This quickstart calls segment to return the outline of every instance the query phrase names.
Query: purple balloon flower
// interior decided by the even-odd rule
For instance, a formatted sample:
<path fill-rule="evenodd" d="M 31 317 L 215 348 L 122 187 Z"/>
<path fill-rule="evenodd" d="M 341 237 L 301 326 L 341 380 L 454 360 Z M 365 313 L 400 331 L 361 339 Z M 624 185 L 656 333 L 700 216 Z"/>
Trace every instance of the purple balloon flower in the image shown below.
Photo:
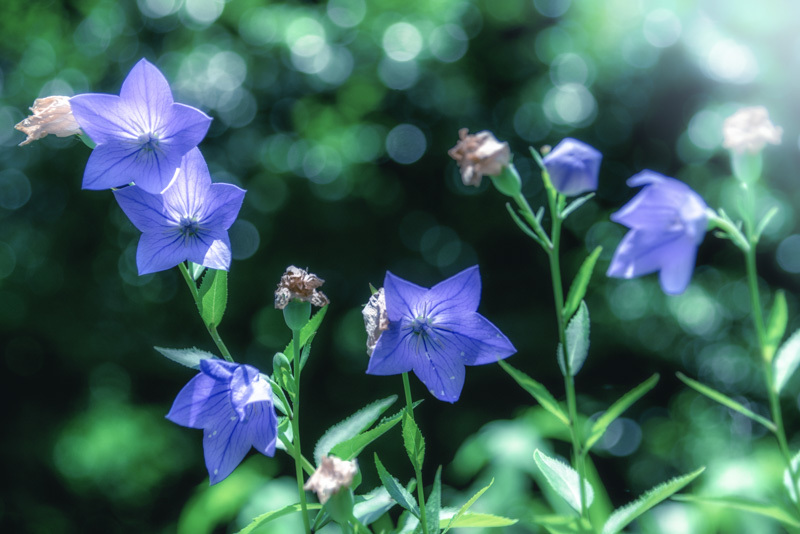
<path fill-rule="evenodd" d="M 168 186 L 181 162 L 181 158 L 203 139 L 210 125 L 211 118 L 196 108 L 174 102 L 168 82 L 158 69 L 143 58 L 133 68 L 123 82 L 119 96 L 104 94 L 80 94 L 69 99 L 73 115 L 83 130 L 97 145 L 90 156 L 85 170 L 82 187 L 86 189 L 105 189 L 122 186 L 134 182 L 149 193 L 160 193 Z"/>
<path fill-rule="evenodd" d="M 207 165 L 199 150 L 195 148 L 184 156 L 179 170 L 173 183 L 163 194 L 152 194 L 137 186 L 130 186 L 113 192 L 120 206 L 136 227 L 142 232 L 137 251 L 137 266 L 140 275 L 168 269 L 186 260 L 214 269 L 229 270 L 231 258 L 230 242 L 227 231 L 235 220 L 242 205 L 245 191 L 234 185 L 222 183 L 212 183 Z"/>
<path fill-rule="evenodd" d="M 386 272 L 384 290 L 389 327 L 378 338 L 366 372 L 375 375 L 390 375 L 413 371 L 437 399 L 455 403 L 459 397 L 465 380 L 465 365 L 479 365 L 495 362 L 516 353 L 516 349 L 500 330 L 476 311 L 480 300 L 481 284 L 478 266 L 473 266 L 428 289 L 416 285 Z"/>
<path fill-rule="evenodd" d="M 166 417 L 174 423 L 191 428 L 202 428 L 204 432 L 203 442 L 205 461 L 212 485 L 224 480 L 240 463 L 252 446 L 264 455 L 274 456 L 277 436 L 277 418 L 273 405 L 271 387 L 255 367 L 214 359 L 200 360 L 200 373 L 189 381 L 179 393 Z"/>
<path fill-rule="evenodd" d="M 684 183 L 649 170 L 645 170 L 630 178 L 627 183 L 630 187 L 647 186 L 617 212 L 611 215 L 611 220 L 631 228 L 617 248 L 607 273 L 611 277 L 632 278 L 658 271 L 661 286 L 666 294 L 680 294 L 686 289 L 692 276 L 698 247 L 703 240 L 707 226 L 707 206 L 701 197 Z"/>
<path fill-rule="evenodd" d="M 603 154 L 587 144 L 572 138 L 564 138 L 551 152 L 544 157 L 543 161 L 552 182 L 557 191 L 567 196 L 575 196 L 588 191 L 593 191 L 597 190 L 599 169 Z"/>

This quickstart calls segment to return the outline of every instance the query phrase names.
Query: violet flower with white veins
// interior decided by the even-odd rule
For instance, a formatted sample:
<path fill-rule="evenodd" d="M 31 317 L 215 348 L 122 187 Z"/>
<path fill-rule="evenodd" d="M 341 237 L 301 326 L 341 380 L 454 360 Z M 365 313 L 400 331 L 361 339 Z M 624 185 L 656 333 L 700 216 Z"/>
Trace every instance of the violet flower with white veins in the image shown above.
<path fill-rule="evenodd" d="M 227 231 L 236 219 L 246 191 L 232 184 L 212 183 L 207 165 L 198 148 L 194 148 L 184 158 L 174 181 L 163 194 L 152 194 L 137 186 L 130 186 L 114 191 L 114 195 L 124 212 L 142 233 L 137 250 L 137 266 L 140 275 L 169 269 L 187 260 L 206 267 L 219 270 L 229 270 L 231 258 L 230 241 Z"/>
<path fill-rule="evenodd" d="M 689 284 L 694 268 L 697 249 L 704 238 L 708 222 L 707 205 L 699 195 L 684 183 L 649 170 L 645 170 L 630 178 L 627 183 L 630 187 L 645 186 L 639 193 L 617 212 L 611 215 L 611 220 L 631 228 L 618 245 L 607 272 L 607 276 L 628 279 L 659 271 L 660 284 L 666 294 L 681 294 Z"/>
<path fill-rule="evenodd" d="M 383 286 L 389 327 L 381 333 L 370 358 L 367 373 L 375 375 L 391 375 L 413 371 L 437 399 L 453 403 L 458 400 L 465 380 L 465 365 L 481 365 L 495 362 L 513 354 L 517 351 L 508 339 L 498 328 L 477 312 L 480 299 L 481 283 L 478 266 L 473 266 L 443 281 L 429 289 L 423 288 L 387 272 Z"/>
<path fill-rule="evenodd" d="M 200 428 L 204 430 L 203 446 L 206 465 L 212 485 L 222 481 L 238 466 L 252 446 L 262 454 L 274 457 L 277 437 L 277 418 L 273 404 L 271 387 L 255 367 L 214 359 L 200 360 L 200 373 L 190 380 L 178 394 L 166 418 L 177 424 L 191 428 Z"/>
<path fill-rule="evenodd" d="M 184 155 L 199 144 L 206 134 L 212 119 L 196 108 L 174 102 L 168 82 L 161 72 L 152 64 L 142 58 L 131 70 L 122 85 L 119 96 L 106 94 L 79 94 L 70 99 L 72 114 L 82 129 L 96 145 L 89 158 L 84 174 L 82 188 L 95 190 L 119 187 L 133 183 L 150 193 L 160 193 L 169 185 Z"/>

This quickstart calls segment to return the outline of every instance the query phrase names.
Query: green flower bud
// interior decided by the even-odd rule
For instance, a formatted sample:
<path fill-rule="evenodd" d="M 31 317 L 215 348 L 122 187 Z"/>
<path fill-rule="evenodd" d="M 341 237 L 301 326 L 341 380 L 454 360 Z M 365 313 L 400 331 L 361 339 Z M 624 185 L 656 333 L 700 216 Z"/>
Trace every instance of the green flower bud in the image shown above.
<path fill-rule="evenodd" d="M 311 303 L 297 300 L 291 300 L 283 309 L 284 320 L 287 326 L 293 331 L 298 331 L 309 322 L 311 312 Z"/>

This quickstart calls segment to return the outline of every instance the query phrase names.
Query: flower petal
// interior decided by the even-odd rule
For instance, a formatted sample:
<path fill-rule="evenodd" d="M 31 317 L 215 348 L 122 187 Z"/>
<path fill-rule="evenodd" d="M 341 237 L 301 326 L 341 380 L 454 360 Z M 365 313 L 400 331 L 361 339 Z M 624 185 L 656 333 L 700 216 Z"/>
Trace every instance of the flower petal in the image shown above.
<path fill-rule="evenodd" d="M 236 219 L 241 208 L 246 191 L 234 185 L 225 183 L 215 183 L 210 186 L 207 196 L 204 208 L 204 224 L 222 230 L 228 230 Z"/>
<path fill-rule="evenodd" d="M 170 107 L 162 128 L 162 131 L 158 132 L 160 141 L 181 156 L 198 145 L 205 137 L 212 121 L 211 117 L 198 109 L 184 104 L 174 103 Z"/>
<path fill-rule="evenodd" d="M 705 204 L 699 196 L 684 183 L 649 170 L 644 170 L 628 180 L 628 185 L 633 187 L 643 185 L 647 186 L 618 211 L 611 215 L 611 220 L 632 228 L 644 228 L 656 230 L 667 229 L 681 223 L 680 214 L 681 208 L 689 201 L 698 201 L 702 205 L 701 212 L 705 209 Z"/>
<path fill-rule="evenodd" d="M 191 428 L 202 428 L 211 421 L 218 419 L 221 413 L 227 413 L 231 411 L 228 386 L 201 372 L 189 381 L 178 394 L 166 418 L 177 424 Z"/>
<path fill-rule="evenodd" d="M 137 266 L 139 275 L 142 275 L 169 269 L 188 259 L 183 236 L 175 229 L 171 232 L 144 232 L 140 238 L 137 250 Z"/>
<path fill-rule="evenodd" d="M 495 362 L 517 353 L 515 347 L 498 328 L 478 312 L 455 316 L 438 316 L 434 329 L 437 335 L 441 337 L 446 345 L 459 354 L 461 362 L 467 365 L 481 365 Z"/>
<path fill-rule="evenodd" d="M 120 97 L 129 107 L 129 112 L 141 129 L 140 133 L 157 133 L 163 123 L 164 124 L 173 101 L 171 90 L 168 82 L 159 69 L 143 58 L 131 70 L 121 86 Z"/>
<path fill-rule="evenodd" d="M 272 404 L 272 391 L 268 382 L 261 377 L 259 371 L 254 367 L 247 365 L 241 365 L 236 368 L 233 374 L 230 385 L 231 391 L 231 400 L 235 410 L 239 416 L 240 421 L 244 420 L 246 413 L 245 409 L 249 404 L 265 402 Z"/>
<path fill-rule="evenodd" d="M 100 144 L 91 152 L 84 174 L 82 188 L 96 190 L 122 186 L 134 182 L 148 192 L 153 193 L 160 193 L 172 180 L 176 169 L 180 163 L 180 159 L 158 149 L 152 150 L 145 150 L 133 142 L 111 141 L 105 144 Z"/>
<path fill-rule="evenodd" d="M 154 231 L 161 232 L 168 228 L 174 228 L 174 225 L 170 225 L 164 213 L 164 207 L 161 195 L 149 194 L 136 185 L 114 190 L 114 196 L 121 208 L 137 229 L 143 232 L 148 231 Z"/>
<path fill-rule="evenodd" d="M 461 361 L 458 350 L 444 338 L 434 339 L 425 336 L 420 336 L 415 340 L 407 340 L 406 343 L 414 343 L 415 362 L 413 371 L 437 399 L 453 403 L 458 400 L 465 380 L 465 367 Z"/>
<path fill-rule="evenodd" d="M 691 238 L 684 238 L 673 243 L 669 248 L 669 254 L 660 271 L 659 281 L 663 290 L 666 294 L 675 295 L 683 293 L 687 287 L 691 279 L 693 272 L 696 258 L 697 246 Z"/>
<path fill-rule="evenodd" d="M 368 364 L 367 374 L 378 375 L 392 375 L 411 371 L 414 366 L 415 358 L 414 354 L 409 352 L 409 346 L 404 339 L 413 335 L 409 328 L 401 328 L 401 323 L 390 323 L 389 328 L 380 335 Z"/>
<path fill-rule="evenodd" d="M 211 183 L 208 167 L 199 149 L 193 148 L 181 158 L 180 168 L 174 180 L 167 189 L 163 192 L 165 203 L 173 209 L 176 214 L 183 217 L 198 217 L 204 209 Z"/>
<path fill-rule="evenodd" d="M 205 461 L 209 475 L 211 486 L 225 479 L 239 464 L 244 458 L 251 447 L 249 420 L 241 423 L 238 416 L 229 404 L 230 410 L 224 415 L 204 426 L 204 437 L 203 442 Z"/>
<path fill-rule="evenodd" d="M 462 271 L 432 287 L 425 296 L 426 301 L 429 302 L 428 317 L 436 317 L 440 314 L 476 312 L 480 301 L 481 287 L 481 280 L 478 266 L 476 265 Z"/>
<path fill-rule="evenodd" d="M 125 140 L 136 141 L 142 132 L 129 113 L 128 106 L 116 95 L 88 93 L 74 96 L 69 101 L 73 115 L 83 131 L 98 145 L 114 140 Z"/>
<path fill-rule="evenodd" d="M 671 244 L 681 240 L 682 236 L 681 232 L 658 232 L 635 229 L 629 231 L 623 238 L 616 250 L 607 272 L 607 276 L 630 279 L 657 271 L 669 260 L 672 253 Z"/>
<path fill-rule="evenodd" d="M 267 456 L 274 456 L 277 442 L 277 429 L 278 423 L 276 414 L 272 403 L 262 402 L 252 404 L 252 412 L 249 418 L 248 428 L 249 434 L 249 439 L 253 447 L 261 453 Z"/>
<path fill-rule="evenodd" d="M 416 310 L 429 289 L 424 288 L 400 278 L 387 271 L 384 281 L 384 289 L 386 301 L 386 310 L 390 322 L 400 321 L 402 317 L 414 318 L 416 314 Z"/>
<path fill-rule="evenodd" d="M 209 268 L 220 270 L 229 270 L 232 256 L 230 246 L 230 241 L 226 231 L 202 231 L 191 237 L 187 238 L 184 244 L 184 248 L 187 260 Z"/>

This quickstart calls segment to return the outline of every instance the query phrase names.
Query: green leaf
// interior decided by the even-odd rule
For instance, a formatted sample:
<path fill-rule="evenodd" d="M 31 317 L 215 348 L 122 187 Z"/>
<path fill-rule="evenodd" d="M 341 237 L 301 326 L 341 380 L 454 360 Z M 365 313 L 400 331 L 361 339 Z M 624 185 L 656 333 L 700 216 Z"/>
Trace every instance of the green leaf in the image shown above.
<path fill-rule="evenodd" d="M 170 360 L 193 369 L 200 369 L 200 361 L 204 359 L 219 359 L 213 354 L 196 348 L 180 349 L 174 349 L 159 347 L 155 346 L 154 349 Z"/>
<path fill-rule="evenodd" d="M 406 410 L 404 409 L 399 412 L 391 416 L 382 419 L 376 427 L 361 433 L 347 440 L 336 445 L 330 450 L 329 454 L 344 460 L 350 460 L 358 456 L 365 447 L 396 425 L 401 419 Z M 423 401 L 419 400 L 414 404 L 414 408 Z"/>
<path fill-rule="evenodd" d="M 401 506 L 410 512 L 419 519 L 420 515 L 419 508 L 413 495 L 401 485 L 395 478 L 391 476 L 380 461 L 376 453 L 374 456 L 375 463 L 379 478 L 391 497 Z"/>
<path fill-rule="evenodd" d="M 788 466 L 784 471 L 783 482 L 786 489 L 792 501 L 797 502 L 797 495 L 795 491 L 794 484 L 792 480 L 792 474 Z M 800 466 L 800 453 L 797 453 L 791 460 L 791 469 L 796 475 Z"/>
<path fill-rule="evenodd" d="M 537 449 L 534 453 L 534 459 L 537 465 L 554 490 L 574 509 L 579 512 L 581 511 L 581 502 L 579 480 L 579 475 L 574 469 L 561 461 L 548 456 Z M 594 497 L 594 492 L 590 483 L 584 479 L 584 488 L 586 499 L 586 507 L 590 506 Z"/>
<path fill-rule="evenodd" d="M 567 297 L 564 309 L 564 319 L 569 319 L 577 310 L 584 297 L 593 273 L 597 261 L 602 251 L 602 246 L 597 246 L 582 264 L 570 287 Z"/>
<path fill-rule="evenodd" d="M 615 420 L 631 406 L 656 385 L 659 379 L 659 373 L 654 375 L 624 395 L 612 405 L 597 419 L 593 425 L 589 436 L 586 441 L 585 448 L 588 450 L 601 438 L 611 423 Z"/>
<path fill-rule="evenodd" d="M 563 220 L 589 200 L 595 196 L 594 191 L 576 199 L 569 204 L 566 208 L 561 211 L 560 218 Z"/>
<path fill-rule="evenodd" d="M 425 452 L 425 443 L 422 435 L 411 414 L 406 411 L 403 415 L 403 419 L 402 432 L 406 451 L 411 462 L 415 469 L 421 469 L 423 464 Z"/>
<path fill-rule="evenodd" d="M 222 270 L 208 269 L 201 283 L 199 290 L 200 314 L 207 326 L 218 326 L 224 314 L 227 302 L 227 271 Z"/>
<path fill-rule="evenodd" d="M 196 281 L 199 279 L 206 269 L 203 265 L 200 265 L 192 262 L 188 262 L 188 271 L 192 279 Z"/>
<path fill-rule="evenodd" d="M 569 322 L 565 332 L 570 374 L 574 376 L 578 373 L 588 355 L 590 322 L 588 308 L 582 300 L 576 313 Z M 557 355 L 562 372 L 566 377 L 567 369 L 564 360 L 563 347 L 559 343 Z"/>
<path fill-rule="evenodd" d="M 619 532 L 634 520 L 647 511 L 687 485 L 704 471 L 706 467 L 702 467 L 694 472 L 678 477 L 672 479 L 653 488 L 644 494 L 638 499 L 614 511 L 606 522 L 603 528 L 602 534 L 614 534 Z"/>
<path fill-rule="evenodd" d="M 754 234 L 754 239 L 757 244 L 763 232 L 774 217 L 779 212 L 779 208 L 777 206 L 773 206 L 764 216 L 759 223 Z"/>
<path fill-rule="evenodd" d="M 442 534 L 446 534 L 454 525 L 457 520 L 468 511 L 471 506 L 492 486 L 494 482 L 494 478 L 493 477 L 488 485 L 481 489 L 466 502 L 450 520 L 450 522 L 445 526 Z"/>
<path fill-rule="evenodd" d="M 543 242 L 527 224 L 523 222 L 514 210 L 512 206 L 508 203 L 506 203 L 506 208 L 516 225 L 527 235 L 541 246 L 544 248 L 545 246 Z"/>
<path fill-rule="evenodd" d="M 248 525 L 235 534 L 247 534 L 267 523 L 271 521 L 287 515 L 301 511 L 301 504 L 291 504 L 280 509 L 268 512 L 257 517 Z M 310 503 L 306 505 L 308 510 L 318 510 L 322 508 L 321 504 Z"/>
<path fill-rule="evenodd" d="M 472 527 L 476 528 L 481 527 L 488 528 L 509 526 L 517 523 L 517 520 L 505 517 L 482 513 L 467 512 L 456 519 L 450 524 L 451 520 L 451 516 L 445 515 L 444 517 L 440 516 L 440 528 L 449 525 L 453 528 L 468 528 Z"/>
<path fill-rule="evenodd" d="M 785 333 L 788 321 L 788 309 L 784 290 L 777 290 L 775 298 L 766 326 L 766 337 L 765 356 L 768 361 L 772 359 Z"/>
<path fill-rule="evenodd" d="M 689 495 L 676 495 L 671 498 L 677 501 L 722 506 L 728 508 L 750 512 L 770 518 L 790 527 L 800 528 L 800 522 L 793 514 L 782 508 L 776 505 L 772 505 L 737 497 L 709 497 Z"/>
<path fill-rule="evenodd" d="M 526 375 L 526 374 L 516 369 L 501 359 L 498 363 L 503 369 L 545 409 L 561 421 L 564 425 L 569 426 L 569 418 L 558 402 L 549 392 L 544 385 Z"/>
<path fill-rule="evenodd" d="M 700 393 L 731 409 L 740 413 L 764 426 L 774 433 L 776 429 L 775 425 L 770 421 L 763 417 L 753 412 L 736 401 L 725 395 L 701 383 L 689 378 L 679 372 L 676 374 L 679 379 Z"/>
<path fill-rule="evenodd" d="M 320 309 L 317 313 L 315 313 L 301 330 L 300 335 L 300 345 L 302 349 L 318 330 L 327 312 L 328 304 Z M 283 353 L 289 355 L 294 354 L 294 341 L 292 340 L 286 347 Z"/>
<path fill-rule="evenodd" d="M 314 457 L 316 465 L 320 465 L 322 457 L 328 455 L 331 450 L 334 446 L 352 438 L 368 428 L 378 419 L 383 412 L 397 400 L 397 395 L 391 396 L 374 402 L 366 406 L 347 418 L 329 428 L 318 441 L 315 447 L 314 453 Z"/>
<path fill-rule="evenodd" d="M 92 149 L 96 148 L 96 144 L 86 133 L 81 130 L 80 133 L 77 134 L 79 139 L 88 147 Z"/>
<path fill-rule="evenodd" d="M 441 466 L 439 466 L 436 472 L 433 487 L 429 496 L 425 504 L 426 517 L 427 523 L 427 530 L 429 534 L 438 534 L 440 530 L 441 490 Z"/>
<path fill-rule="evenodd" d="M 395 500 L 391 498 L 387 490 L 382 485 L 363 496 L 357 496 L 355 505 L 353 510 L 353 514 L 362 524 L 367 525 L 378 519 L 396 504 Z"/>
<path fill-rule="evenodd" d="M 774 373 L 774 389 L 779 394 L 794 373 L 800 363 L 800 330 L 795 331 L 779 349 L 773 363 Z"/>

